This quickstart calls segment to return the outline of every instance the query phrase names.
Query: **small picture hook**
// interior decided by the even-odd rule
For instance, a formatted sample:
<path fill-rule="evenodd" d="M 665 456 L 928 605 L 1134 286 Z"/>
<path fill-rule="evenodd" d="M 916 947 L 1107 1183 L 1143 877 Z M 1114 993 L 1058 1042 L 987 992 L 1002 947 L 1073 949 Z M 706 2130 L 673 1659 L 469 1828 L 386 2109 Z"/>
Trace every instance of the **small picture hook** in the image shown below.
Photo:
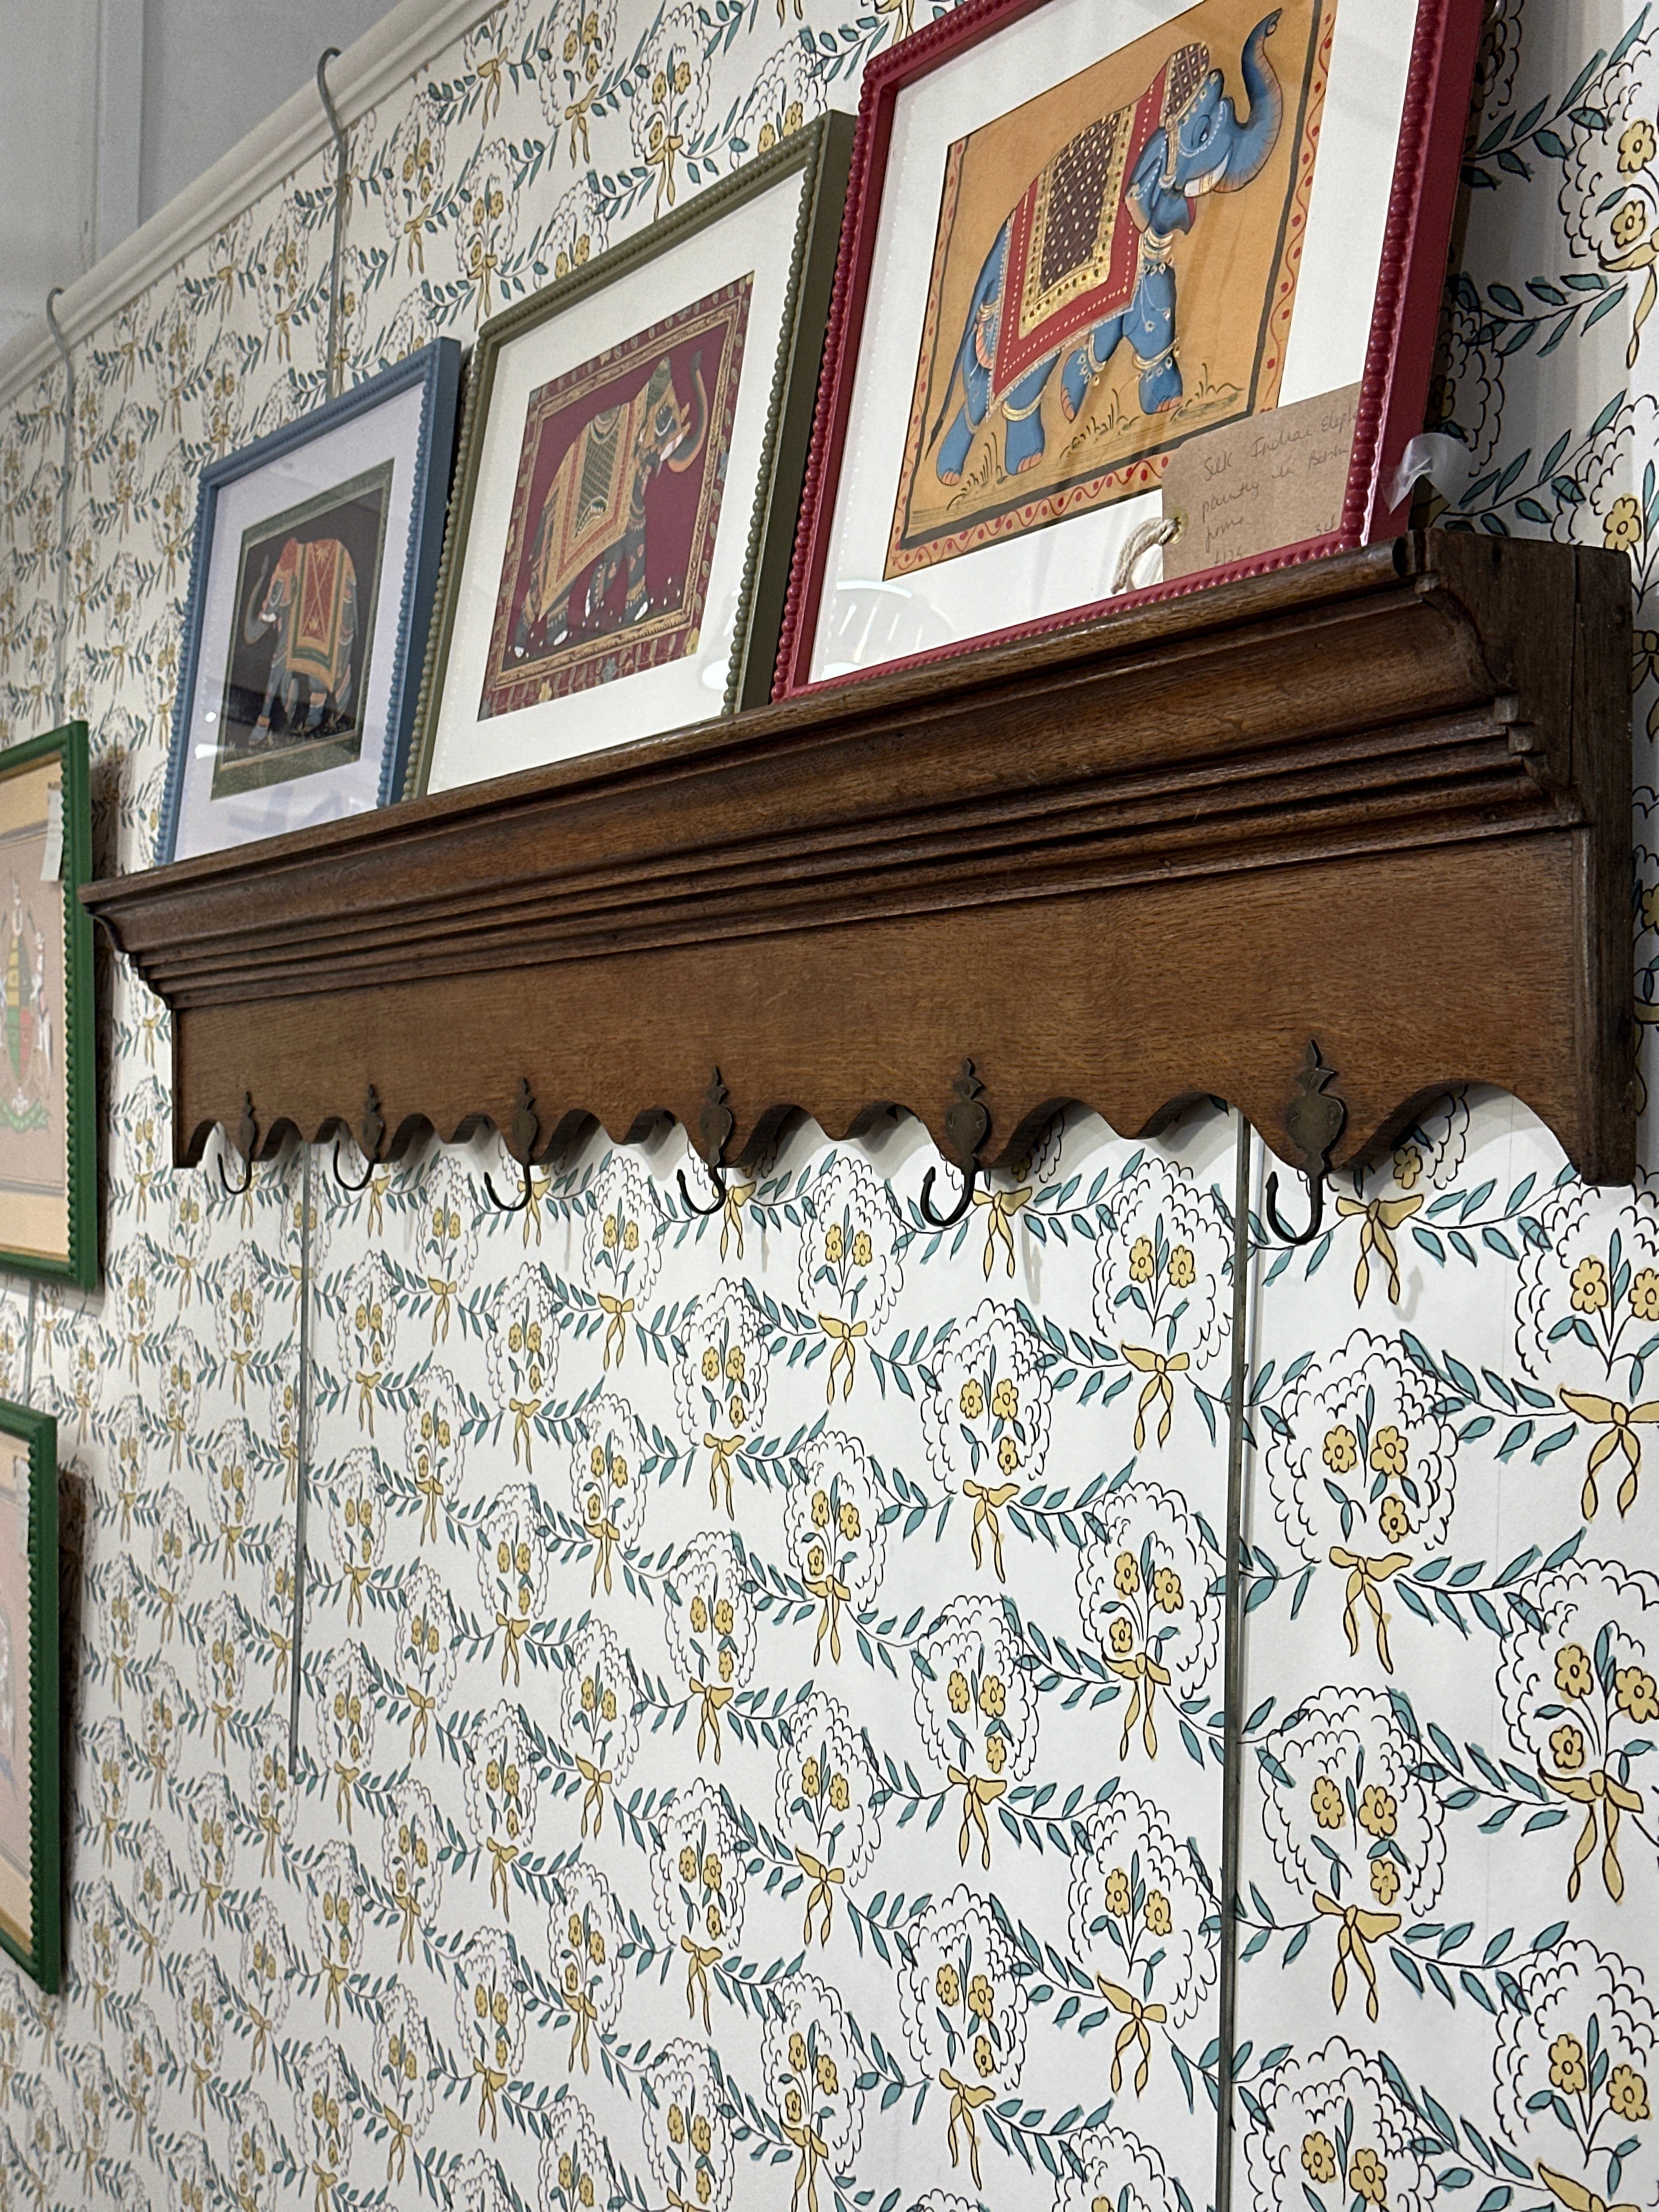
<path fill-rule="evenodd" d="M 711 1217 L 721 1211 L 726 1200 L 726 1188 L 721 1164 L 717 1162 L 704 1164 L 715 1193 L 713 1202 L 706 1206 L 698 1205 L 691 1196 L 684 1166 L 678 1170 L 678 1182 L 683 1202 L 692 1214 L 704 1218 Z"/>
<path fill-rule="evenodd" d="M 521 1168 L 524 1185 L 521 1197 L 513 1203 L 501 1200 L 487 1171 L 484 1176 L 485 1189 L 496 1210 L 507 1214 L 516 1214 L 527 1211 L 532 1203 L 533 1194 L 530 1159 L 540 1138 L 539 1124 L 535 1109 L 534 1097 L 527 1079 L 521 1078 L 507 1139 L 507 1149 Z"/>
<path fill-rule="evenodd" d="M 222 1146 L 217 1158 L 217 1170 L 222 1186 L 227 1195 L 234 1199 L 246 1195 L 252 1187 L 253 1156 L 258 1142 L 258 1131 L 250 1093 L 245 1092 L 243 1110 L 233 1139 L 232 1133 L 227 1133 L 227 1146 L 232 1142 L 245 1161 L 245 1175 L 240 1185 L 232 1185 L 225 1175 L 224 1157 L 226 1146 Z"/>

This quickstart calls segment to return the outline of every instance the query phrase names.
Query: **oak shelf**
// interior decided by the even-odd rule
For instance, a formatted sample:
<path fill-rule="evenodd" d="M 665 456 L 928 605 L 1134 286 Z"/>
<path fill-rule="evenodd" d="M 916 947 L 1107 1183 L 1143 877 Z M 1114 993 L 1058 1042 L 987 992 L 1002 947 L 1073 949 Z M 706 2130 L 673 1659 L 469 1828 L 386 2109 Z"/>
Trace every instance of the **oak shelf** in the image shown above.
<path fill-rule="evenodd" d="M 1370 1155 L 1449 1084 L 1495 1084 L 1534 1108 L 1589 1180 L 1627 1182 L 1634 1173 L 1627 567 L 1622 556 L 1553 544 L 1419 534 L 1139 607 L 1018 646 L 851 684 L 651 741 L 84 889 L 85 902 L 173 1014 L 175 1159 L 198 1160 L 216 1121 L 267 1158 L 291 1128 L 311 1139 L 358 1124 L 372 1084 L 393 1157 L 430 1126 L 448 1138 L 491 1121 L 539 1158 L 594 1117 L 621 1140 L 665 1110 L 693 1129 L 714 1065 L 729 1089 L 736 1160 L 798 1109 L 840 1137 L 890 1103 L 915 1109 L 945 1150 L 953 1076 L 970 1056 L 992 1120 L 985 1161 L 1015 1156 L 1056 1103 L 1079 1099 L 1131 1135 L 1207 1093 L 1238 1104 L 1282 1158 L 1304 1164 L 1285 1121 L 1310 1038 L 1317 1040 L 1347 1111 L 1333 1164 Z"/>

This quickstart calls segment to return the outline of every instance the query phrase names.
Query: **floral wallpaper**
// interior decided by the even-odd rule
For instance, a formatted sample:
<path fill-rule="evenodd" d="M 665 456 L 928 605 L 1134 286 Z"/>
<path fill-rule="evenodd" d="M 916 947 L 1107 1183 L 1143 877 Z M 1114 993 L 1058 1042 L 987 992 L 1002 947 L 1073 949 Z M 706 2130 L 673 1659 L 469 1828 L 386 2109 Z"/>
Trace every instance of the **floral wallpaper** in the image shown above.
<path fill-rule="evenodd" d="M 1443 1098 L 1298 1250 L 1249 1220 L 1244 1695 L 1231 1764 L 1222 1693 L 1236 1126 L 1207 1106 L 1153 1144 L 1119 1139 L 1079 1107 L 940 1235 L 917 1203 L 931 1149 L 908 1118 L 851 1145 L 802 1127 L 699 1220 L 676 1187 L 685 1142 L 587 1146 L 506 1216 L 484 1192 L 499 1145 L 428 1150 L 349 1194 L 324 1150 L 259 1170 L 246 1198 L 169 1165 L 167 1016 L 118 963 L 104 974 L 107 1283 L 95 1298 L 0 1291 L 0 1387 L 59 1418 L 68 1614 L 67 1975 L 59 1997 L 0 1970 L 0 2204 L 631 2209 L 633 2212 L 1199 2212 L 1215 2204 L 1223 2048 L 1234 2082 L 1231 2204 L 1409 2212 L 1443 2195 L 1476 2212 L 1659 2205 L 1659 1188 L 1587 1189 L 1523 1108 L 1492 1094 Z M 1443 522 L 1623 547 L 1637 592 L 1635 946 L 1644 1024 L 1659 1003 L 1659 22 L 1626 0 L 1498 0 L 1492 9 L 1435 410 L 1469 456 Z M 539 286 L 855 90 L 865 60 L 933 9 L 893 0 L 844 17 L 829 0 L 507 0 L 376 112 L 355 118 L 340 368 L 348 381 Z M 58 617 L 64 378 L 12 392 L 0 415 L 0 726 L 15 738 L 76 714 L 91 722 L 101 864 L 145 865 L 160 805 L 199 466 L 322 396 L 332 170 L 319 158 L 76 349 L 63 621 Z M 316 1384 L 298 1742 L 290 1745 L 300 1300 L 308 1296 Z M 1243 1862 L 1233 2014 L 1223 2017 L 1221 1874 L 1231 1775 Z"/>

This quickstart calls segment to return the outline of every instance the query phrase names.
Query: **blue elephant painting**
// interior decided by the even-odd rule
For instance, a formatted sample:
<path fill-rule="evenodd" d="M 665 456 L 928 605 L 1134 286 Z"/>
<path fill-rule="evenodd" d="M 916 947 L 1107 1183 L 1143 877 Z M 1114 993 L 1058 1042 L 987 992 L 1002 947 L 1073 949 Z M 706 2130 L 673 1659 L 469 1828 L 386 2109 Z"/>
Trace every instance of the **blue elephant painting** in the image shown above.
<path fill-rule="evenodd" d="M 1187 40 L 1137 78 L 1127 74 L 1151 40 L 1127 52 L 1108 93 L 1114 104 L 1079 129 L 1073 121 L 1012 207 L 971 202 L 974 138 L 951 149 L 916 397 L 888 574 L 967 549 L 989 511 L 1030 507 L 1026 478 L 1050 489 L 1057 477 L 1103 473 L 1084 420 L 1109 385 L 1116 465 L 1164 450 L 1198 398 L 1245 412 L 1273 401 L 1257 388 L 1268 304 L 1295 282 L 1281 214 L 1289 191 L 1309 186 L 1322 81 L 1321 35 L 1334 15 L 1328 0 L 1290 0 L 1255 19 L 1232 0 L 1217 0 L 1182 19 Z M 1217 363 L 1201 363 L 1198 394 L 1183 372 L 1183 330 L 1192 316 L 1178 297 L 1195 233 L 1218 225 L 1223 196 L 1246 195 L 1269 167 L 1284 132 L 1288 101 L 1274 52 L 1291 37 L 1297 154 L 1276 165 L 1249 268 L 1222 253 L 1209 262 L 1202 286 L 1237 288 L 1237 361 L 1217 394 Z M 945 271 L 1000 216 L 965 304 L 943 320 Z M 1238 40 L 1236 64 L 1224 65 L 1195 28 Z M 1108 380 L 1127 351 L 1131 368 Z"/>

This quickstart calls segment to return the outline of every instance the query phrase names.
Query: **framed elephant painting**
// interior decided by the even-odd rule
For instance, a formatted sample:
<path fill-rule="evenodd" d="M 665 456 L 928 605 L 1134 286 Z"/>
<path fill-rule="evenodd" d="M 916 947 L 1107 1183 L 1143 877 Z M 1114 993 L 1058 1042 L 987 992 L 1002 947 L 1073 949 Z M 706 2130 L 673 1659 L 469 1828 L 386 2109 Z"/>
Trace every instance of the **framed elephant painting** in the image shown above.
<path fill-rule="evenodd" d="M 778 689 L 780 696 L 892 662 L 928 657 L 1368 539 L 1401 526 L 1410 487 L 1398 481 L 1406 442 L 1424 426 L 1439 292 L 1481 11 L 1480 0 L 974 0 L 875 60 L 867 70 Z"/>
<path fill-rule="evenodd" d="M 772 680 L 853 137 L 851 118 L 834 114 L 797 131 L 632 240 L 580 265 L 484 326 L 476 352 L 410 789 L 442 789 L 651 736 L 767 700 Z"/>
<path fill-rule="evenodd" d="M 307 416 L 204 469 L 202 477 L 185 655 L 157 856 L 164 862 L 314 824 L 385 804 L 401 792 L 441 554 L 456 417 L 460 349 L 443 338 Z"/>
<path fill-rule="evenodd" d="M 0 1401 L 0 1945 L 47 1991 L 58 1990 L 61 1980 L 64 1842 L 60 1817 L 61 1735 L 57 1428 L 54 1418 Z"/>

